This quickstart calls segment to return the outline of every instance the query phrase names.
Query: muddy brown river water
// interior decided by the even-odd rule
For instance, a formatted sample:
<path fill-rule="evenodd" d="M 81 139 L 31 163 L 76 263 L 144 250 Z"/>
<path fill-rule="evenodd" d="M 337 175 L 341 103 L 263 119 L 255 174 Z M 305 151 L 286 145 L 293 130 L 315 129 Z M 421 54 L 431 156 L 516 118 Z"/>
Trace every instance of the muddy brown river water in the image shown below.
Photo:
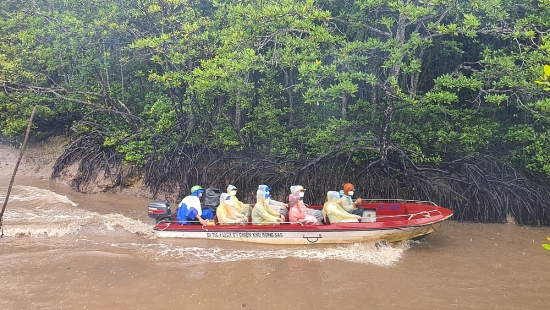
<path fill-rule="evenodd" d="M 550 252 L 541 247 L 550 233 L 550 227 L 539 228 L 502 225 L 445 222 L 440 230 L 418 242 L 405 242 L 394 244 L 360 244 L 325 246 L 278 246 L 207 240 L 172 240 L 155 238 L 151 229 L 153 222 L 146 214 L 148 199 L 117 195 L 81 195 L 62 185 L 48 181 L 29 178 L 17 178 L 4 219 L 4 236 L 0 241 L 0 309 L 418 309 L 550 309 Z M 0 181 L 0 197 L 3 204 L 9 178 L 3 177 Z"/>

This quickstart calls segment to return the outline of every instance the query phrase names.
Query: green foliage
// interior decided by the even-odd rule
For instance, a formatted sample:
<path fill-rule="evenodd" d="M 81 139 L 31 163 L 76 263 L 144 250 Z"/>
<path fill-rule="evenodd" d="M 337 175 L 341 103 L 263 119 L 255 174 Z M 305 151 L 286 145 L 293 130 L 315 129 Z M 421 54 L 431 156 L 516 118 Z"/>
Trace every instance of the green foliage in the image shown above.
<path fill-rule="evenodd" d="M 518 126 L 511 127 L 505 138 L 516 146 L 515 146 L 510 155 L 510 161 L 517 165 L 523 166 L 532 171 L 549 175 L 550 173 L 550 133 L 543 131 L 538 131 L 536 127 L 531 127 L 527 125 L 516 125 Z"/>
<path fill-rule="evenodd" d="M 124 144 L 117 144 L 117 150 L 124 156 L 123 163 L 133 163 L 139 167 L 143 166 L 146 162 L 146 157 L 152 152 L 153 148 L 149 137 L 141 135 L 140 140 L 134 141 L 130 141 Z"/>
<path fill-rule="evenodd" d="M 170 153 L 176 145 L 203 145 L 227 152 L 255 151 L 298 159 L 320 157 L 347 141 L 361 141 L 338 151 L 349 152 L 353 161 L 359 163 L 385 157 L 397 145 L 416 163 L 438 164 L 446 159 L 473 153 L 487 153 L 508 159 L 514 165 L 550 176 L 548 143 L 550 68 L 547 64 L 550 48 L 549 37 L 539 30 L 550 27 L 550 7 L 546 1 L 509 0 L 467 1 L 438 0 L 422 1 L 370 0 L 343 1 L 327 0 L 260 0 L 224 1 L 148 0 L 137 2 L 117 0 L 99 1 L 25 1 L 7 0 L 0 4 L 0 129 L 5 137 L 14 140 L 22 137 L 32 106 L 39 105 L 34 128 L 38 133 L 56 129 L 71 132 L 76 137 L 99 132 L 106 147 L 114 147 L 128 164 L 144 165 L 151 154 Z"/>
<path fill-rule="evenodd" d="M 550 244 L 542 244 L 542 247 L 548 250 L 550 250 Z M 550 241 L 550 237 L 547 236 L 547 240 Z"/>
<path fill-rule="evenodd" d="M 342 142 L 353 139 L 353 137 L 349 134 L 352 123 L 346 120 L 331 118 L 325 122 L 324 126 L 315 132 L 314 132 L 312 137 L 307 141 L 307 145 L 311 145 L 310 154 L 312 156 L 321 156 Z"/>
<path fill-rule="evenodd" d="M 550 66 L 548 65 L 544 65 L 544 74 L 537 80 L 534 82 L 536 83 L 544 86 L 544 90 L 546 91 L 550 91 L 550 79 L 549 81 L 550 75 Z"/>
<path fill-rule="evenodd" d="M 411 158 L 420 163 L 439 163 L 442 158 L 449 158 L 455 156 L 464 156 L 468 154 L 483 152 L 493 143 L 497 140 L 501 130 L 500 125 L 488 116 L 484 117 L 474 110 L 462 109 L 455 109 L 448 107 L 444 110 L 430 104 L 431 105 L 420 105 L 397 114 L 398 122 L 397 128 L 392 135 L 392 140 L 409 150 Z"/>

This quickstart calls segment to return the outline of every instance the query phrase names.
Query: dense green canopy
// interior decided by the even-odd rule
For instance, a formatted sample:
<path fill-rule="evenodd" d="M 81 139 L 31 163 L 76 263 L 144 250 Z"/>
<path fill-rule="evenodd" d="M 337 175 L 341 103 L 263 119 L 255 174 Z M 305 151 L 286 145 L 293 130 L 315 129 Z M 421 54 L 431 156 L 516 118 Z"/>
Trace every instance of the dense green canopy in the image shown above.
<path fill-rule="evenodd" d="M 265 183 L 280 189 L 280 198 L 290 185 L 300 183 L 308 187 L 312 202 L 321 203 L 326 192 L 350 181 L 356 183 L 362 197 L 429 199 L 453 208 L 458 219 L 503 222 L 509 214 L 522 224 L 550 224 L 547 196 L 550 173 L 550 100 L 544 66 L 550 59 L 550 1 L 498 0 L 91 0 L 5 0 L 0 3 L 0 128 L 5 139 L 17 142 L 23 135 L 32 107 L 38 106 L 33 129 L 43 135 L 58 133 L 71 134 L 74 142 L 57 161 L 53 177 L 68 165 L 79 161 L 81 170 L 73 185 L 80 190 L 102 172 L 117 186 L 130 186 L 141 178 L 156 192 L 182 195 L 195 183 L 225 188 L 230 182 L 248 190 L 248 198 L 252 200 L 255 185 Z"/>

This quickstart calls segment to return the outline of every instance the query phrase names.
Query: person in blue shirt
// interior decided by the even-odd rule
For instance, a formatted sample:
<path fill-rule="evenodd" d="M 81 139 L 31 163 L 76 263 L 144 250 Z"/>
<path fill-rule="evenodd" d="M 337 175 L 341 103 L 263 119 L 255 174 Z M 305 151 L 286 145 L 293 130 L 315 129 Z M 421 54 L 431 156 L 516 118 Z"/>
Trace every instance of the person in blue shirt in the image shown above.
<path fill-rule="evenodd" d="M 190 188 L 191 194 L 183 198 L 179 205 L 177 213 L 178 222 L 181 224 L 192 224 L 189 222 L 198 222 L 202 225 L 206 225 L 209 220 L 213 220 L 215 215 L 213 211 L 206 208 L 202 210 L 200 199 L 204 192 L 203 187 L 196 185 Z"/>
<path fill-rule="evenodd" d="M 351 198 L 354 194 L 355 188 L 352 183 L 346 183 L 343 187 L 343 195 L 340 199 L 340 203 L 341 207 L 351 214 L 358 215 L 362 217 L 364 210 L 364 208 L 360 205 L 362 201 L 361 198 L 357 198 L 355 201 Z"/>

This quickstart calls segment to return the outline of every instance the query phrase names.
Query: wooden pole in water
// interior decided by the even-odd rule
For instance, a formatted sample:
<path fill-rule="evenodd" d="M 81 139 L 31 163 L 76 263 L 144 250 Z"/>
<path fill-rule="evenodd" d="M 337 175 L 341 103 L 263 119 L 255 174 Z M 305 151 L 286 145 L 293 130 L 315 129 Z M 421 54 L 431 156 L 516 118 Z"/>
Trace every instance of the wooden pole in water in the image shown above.
<path fill-rule="evenodd" d="M 14 182 L 15 176 L 18 169 L 18 167 L 22 159 L 26 146 L 32 123 L 36 108 L 36 106 L 35 106 L 32 111 L 29 121 L 24 140 L 17 163 L 16 163 L 7 192 L 4 204 L 0 213 L 0 238 L 4 237 L 3 236 L 3 218 L 4 212 L 8 202 L 12 186 Z"/>

